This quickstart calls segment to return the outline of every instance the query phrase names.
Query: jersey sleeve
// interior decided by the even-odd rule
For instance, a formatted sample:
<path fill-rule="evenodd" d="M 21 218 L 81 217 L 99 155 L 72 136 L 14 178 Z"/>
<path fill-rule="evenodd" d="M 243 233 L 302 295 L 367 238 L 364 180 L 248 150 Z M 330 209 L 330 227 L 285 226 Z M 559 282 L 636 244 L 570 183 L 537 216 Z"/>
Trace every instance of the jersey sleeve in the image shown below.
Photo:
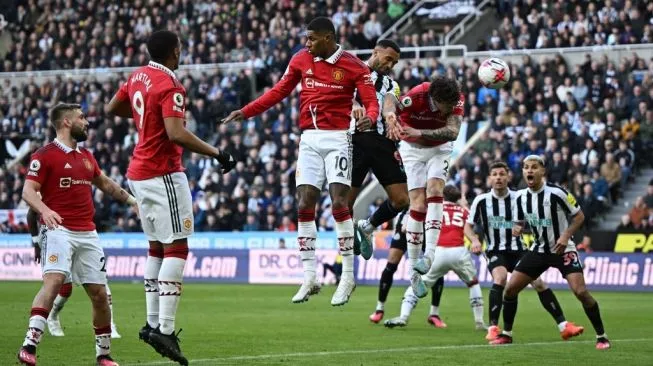
<path fill-rule="evenodd" d="M 126 80 L 121 86 L 116 94 L 116 98 L 123 101 L 125 100 L 129 100 L 129 89 L 128 91 L 129 80 Z"/>
<path fill-rule="evenodd" d="M 464 116 L 464 111 L 465 99 L 464 94 L 461 93 L 459 97 L 458 103 L 457 103 L 452 112 L 453 115 L 462 116 Z"/>
<path fill-rule="evenodd" d="M 478 206 L 481 196 L 476 196 L 473 201 L 469 211 L 466 210 L 468 215 L 467 218 L 466 222 L 472 225 L 473 225 L 478 222 L 480 222 L 480 214 L 478 210 Z"/>
<path fill-rule="evenodd" d="M 168 117 L 185 119 L 186 94 L 184 89 L 180 87 L 174 87 L 161 93 L 160 101 L 160 105 L 162 110 L 162 117 L 167 119 Z"/>
<path fill-rule="evenodd" d="M 366 112 L 366 114 L 372 121 L 376 121 L 378 119 L 379 111 L 379 104 L 371 75 L 367 67 L 361 67 L 359 70 L 356 81 L 357 94 L 359 95 Z"/>
<path fill-rule="evenodd" d="M 102 173 L 102 172 L 97 161 L 93 155 L 92 153 L 88 152 L 89 158 L 92 162 L 93 166 L 93 178 L 95 178 L 103 174 Z"/>
<path fill-rule="evenodd" d="M 560 199 L 558 200 L 561 201 L 561 207 L 565 212 L 567 214 L 573 216 L 577 214 L 580 210 L 580 207 L 574 195 L 561 189 L 554 189 L 551 194 Z"/>
<path fill-rule="evenodd" d="M 49 171 L 47 160 L 44 159 L 44 156 L 37 152 L 32 155 L 30 160 L 29 169 L 26 175 L 26 180 L 31 180 L 43 185 L 47 178 Z"/>
<path fill-rule="evenodd" d="M 247 119 L 260 114 L 280 102 L 289 95 L 300 81 L 302 77 L 299 58 L 304 53 L 299 53 L 292 57 L 284 74 L 275 86 L 255 100 L 251 102 L 241 109 L 242 112 Z"/>
<path fill-rule="evenodd" d="M 414 110 L 416 105 L 415 101 L 417 96 L 422 92 L 424 88 L 424 84 L 420 84 L 410 90 L 407 94 L 400 98 L 399 108 L 402 113 L 409 112 Z"/>

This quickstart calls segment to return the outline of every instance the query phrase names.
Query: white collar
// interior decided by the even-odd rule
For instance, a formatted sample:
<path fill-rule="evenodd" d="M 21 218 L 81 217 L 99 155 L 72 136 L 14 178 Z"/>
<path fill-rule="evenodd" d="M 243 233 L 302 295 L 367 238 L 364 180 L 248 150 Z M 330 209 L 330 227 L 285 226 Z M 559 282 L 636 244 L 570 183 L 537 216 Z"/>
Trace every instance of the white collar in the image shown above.
<path fill-rule="evenodd" d="M 541 188 L 540 189 L 536 191 L 531 189 L 532 188 L 527 187 L 528 192 L 530 192 L 532 194 L 538 194 L 544 190 L 547 184 L 546 181 L 544 181 Z"/>
<path fill-rule="evenodd" d="M 320 57 L 314 57 L 314 62 L 323 61 L 324 61 L 330 64 L 335 64 L 340 58 L 344 52 L 344 50 L 341 45 L 337 44 L 338 48 L 337 49 L 329 58 L 325 59 L 324 59 Z"/>
<path fill-rule="evenodd" d="M 148 66 L 159 70 L 163 71 L 172 77 L 176 79 L 178 79 L 177 78 L 173 71 L 161 64 L 157 63 L 153 61 L 149 61 Z"/>
<path fill-rule="evenodd" d="M 491 191 L 492 196 L 498 199 L 504 199 L 509 196 L 510 196 L 510 189 L 508 189 L 506 195 L 502 197 L 498 195 L 496 191 L 492 188 Z"/>
<path fill-rule="evenodd" d="M 78 146 L 74 149 L 71 148 L 60 141 L 56 138 L 53 141 L 54 144 L 67 154 L 72 152 L 73 151 L 80 153 L 79 146 Z"/>

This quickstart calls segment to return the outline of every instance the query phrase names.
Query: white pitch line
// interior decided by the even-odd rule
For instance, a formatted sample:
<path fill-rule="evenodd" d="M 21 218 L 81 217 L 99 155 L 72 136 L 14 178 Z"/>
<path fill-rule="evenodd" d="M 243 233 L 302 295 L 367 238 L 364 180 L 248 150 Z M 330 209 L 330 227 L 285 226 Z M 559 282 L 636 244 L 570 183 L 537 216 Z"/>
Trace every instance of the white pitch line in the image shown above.
<path fill-rule="evenodd" d="M 219 358 L 211 358 L 188 360 L 192 364 L 200 364 L 208 362 L 217 363 L 240 361 L 249 361 L 279 358 L 325 356 L 356 354 L 389 353 L 399 352 L 443 350 L 457 350 L 487 348 L 496 348 L 498 349 L 511 347 L 513 348 L 539 346 L 562 345 L 584 344 L 595 343 L 595 340 L 585 340 L 583 341 L 565 341 L 543 342 L 517 343 L 495 346 L 485 344 L 459 345 L 427 346 L 363 350 L 351 350 L 291 353 L 279 354 L 269 354 L 245 356 L 238 356 Z M 123 364 L 125 366 L 143 366 L 166 365 L 176 365 L 176 362 L 168 361 L 159 361 L 154 362 Z M 612 342 L 644 342 L 653 341 L 653 338 L 638 338 L 636 339 L 627 339 L 609 340 Z"/>

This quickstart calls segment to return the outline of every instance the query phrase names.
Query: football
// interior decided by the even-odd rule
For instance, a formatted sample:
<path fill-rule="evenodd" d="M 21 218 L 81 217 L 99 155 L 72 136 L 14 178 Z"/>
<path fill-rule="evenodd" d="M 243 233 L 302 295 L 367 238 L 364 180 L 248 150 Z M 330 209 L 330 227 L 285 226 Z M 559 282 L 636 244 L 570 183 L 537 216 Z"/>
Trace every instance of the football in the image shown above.
<path fill-rule="evenodd" d="M 478 77 L 481 84 L 488 88 L 499 89 L 503 87 L 510 79 L 510 70 L 508 65 L 504 60 L 497 58 L 489 58 L 482 62 L 478 70 Z"/>

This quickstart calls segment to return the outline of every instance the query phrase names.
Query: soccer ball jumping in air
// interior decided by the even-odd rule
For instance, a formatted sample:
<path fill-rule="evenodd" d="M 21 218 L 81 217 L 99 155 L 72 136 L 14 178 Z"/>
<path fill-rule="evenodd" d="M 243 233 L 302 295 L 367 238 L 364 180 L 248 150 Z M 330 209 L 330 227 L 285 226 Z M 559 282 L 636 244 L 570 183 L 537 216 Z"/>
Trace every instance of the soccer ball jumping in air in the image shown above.
<path fill-rule="evenodd" d="M 510 68 L 504 60 L 497 58 L 489 58 L 482 62 L 478 70 L 478 76 L 479 80 L 483 86 L 493 89 L 501 89 L 510 79 Z"/>

